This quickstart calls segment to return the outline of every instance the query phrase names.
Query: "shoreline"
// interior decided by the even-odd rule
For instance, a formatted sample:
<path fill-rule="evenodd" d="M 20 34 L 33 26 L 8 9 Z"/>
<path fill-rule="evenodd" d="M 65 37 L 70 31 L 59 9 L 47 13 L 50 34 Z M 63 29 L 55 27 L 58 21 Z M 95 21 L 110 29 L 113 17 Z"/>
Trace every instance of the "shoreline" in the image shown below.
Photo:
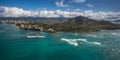
<path fill-rule="evenodd" d="M 22 24 L 16 25 L 18 24 L 14 24 L 15 26 L 21 30 L 25 30 L 36 31 L 42 32 L 51 33 L 62 32 L 66 32 L 79 33 L 87 33 L 96 32 L 109 30 L 120 30 L 120 29 L 107 29 L 95 30 L 83 30 L 85 31 L 77 30 L 72 30 L 62 31 L 58 30 L 60 31 L 53 30 L 55 31 L 47 31 L 47 29 L 43 31 L 40 31 L 40 29 L 36 29 L 32 28 L 34 29 L 30 28 L 26 27 L 27 28 L 21 28 L 20 25 Z M 4 24 L 5 23 L 0 23 L 0 24 Z M 48 27 L 48 29 L 49 29 L 49 28 Z"/>

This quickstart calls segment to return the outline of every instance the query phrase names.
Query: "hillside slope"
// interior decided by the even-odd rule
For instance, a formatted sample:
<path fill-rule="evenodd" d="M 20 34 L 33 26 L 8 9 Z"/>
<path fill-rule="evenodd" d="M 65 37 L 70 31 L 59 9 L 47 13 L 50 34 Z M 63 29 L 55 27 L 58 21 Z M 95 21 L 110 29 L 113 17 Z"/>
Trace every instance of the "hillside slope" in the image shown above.
<path fill-rule="evenodd" d="M 57 31 L 83 31 L 87 32 L 92 31 L 96 31 L 105 30 L 109 30 L 120 29 L 120 25 L 114 24 L 110 22 L 106 21 L 101 20 L 103 21 L 99 21 L 87 18 L 82 16 L 77 16 L 79 17 L 72 18 L 67 21 L 63 23 L 55 24 L 50 27 L 54 29 Z"/>

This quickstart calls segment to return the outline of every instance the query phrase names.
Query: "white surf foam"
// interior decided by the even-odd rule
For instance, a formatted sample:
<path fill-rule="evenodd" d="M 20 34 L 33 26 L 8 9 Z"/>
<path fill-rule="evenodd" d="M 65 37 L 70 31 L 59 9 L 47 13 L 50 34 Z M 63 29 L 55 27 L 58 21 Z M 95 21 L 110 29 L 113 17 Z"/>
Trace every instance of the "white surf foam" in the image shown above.
<path fill-rule="evenodd" d="M 61 38 L 61 40 L 67 42 L 72 45 L 76 46 L 80 45 L 78 43 L 78 41 L 84 42 L 90 44 L 99 45 L 103 45 L 99 42 L 90 42 L 86 40 L 88 39 L 69 39 Z"/>
<path fill-rule="evenodd" d="M 74 33 L 76 35 L 80 35 L 78 33 Z"/>
<path fill-rule="evenodd" d="M 118 33 L 110 33 L 113 35 L 118 35 Z"/>
<path fill-rule="evenodd" d="M 84 36 L 93 37 L 97 37 L 97 35 L 89 34 L 88 34 Z"/>
<path fill-rule="evenodd" d="M 72 45 L 77 46 L 78 46 L 78 42 L 76 41 L 80 41 L 87 42 L 87 40 L 85 39 L 69 39 L 61 38 L 62 41 L 65 41 Z"/>
<path fill-rule="evenodd" d="M 110 34 L 112 34 L 112 35 L 116 36 L 120 36 L 120 33 L 118 32 L 114 32 Z"/>
<path fill-rule="evenodd" d="M 78 44 L 76 40 L 70 40 L 62 38 L 62 40 L 67 42 L 72 45 L 77 46 L 78 46 Z"/>
<path fill-rule="evenodd" d="M 99 45 L 103 45 L 99 42 L 91 42 L 94 44 Z"/>
<path fill-rule="evenodd" d="M 27 38 L 47 38 L 44 36 L 27 36 Z"/>

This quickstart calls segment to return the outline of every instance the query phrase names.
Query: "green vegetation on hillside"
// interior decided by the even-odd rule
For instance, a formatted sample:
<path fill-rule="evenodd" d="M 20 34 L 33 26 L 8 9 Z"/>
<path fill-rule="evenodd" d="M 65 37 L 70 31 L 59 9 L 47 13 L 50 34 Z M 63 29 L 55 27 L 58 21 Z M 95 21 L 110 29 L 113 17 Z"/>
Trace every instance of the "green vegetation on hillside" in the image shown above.
<path fill-rule="evenodd" d="M 70 32 L 68 31 L 77 32 L 87 32 L 96 31 L 105 30 L 109 30 L 120 29 L 120 25 L 111 23 L 112 22 L 105 21 L 101 20 L 103 21 L 99 21 L 87 18 L 82 16 L 79 16 L 71 19 L 69 19 L 69 20 L 62 23 L 57 23 L 52 25 L 41 23 L 37 22 L 39 23 L 30 23 L 24 24 L 22 25 L 27 25 L 28 27 L 25 27 L 25 29 L 29 27 L 29 29 L 31 26 L 31 29 L 36 30 L 35 27 L 37 28 L 38 27 L 39 28 L 38 31 L 40 28 L 41 26 L 45 32 L 46 31 L 50 28 L 55 30 L 53 31 L 65 31 Z M 19 26 L 22 24 L 17 24 Z"/>

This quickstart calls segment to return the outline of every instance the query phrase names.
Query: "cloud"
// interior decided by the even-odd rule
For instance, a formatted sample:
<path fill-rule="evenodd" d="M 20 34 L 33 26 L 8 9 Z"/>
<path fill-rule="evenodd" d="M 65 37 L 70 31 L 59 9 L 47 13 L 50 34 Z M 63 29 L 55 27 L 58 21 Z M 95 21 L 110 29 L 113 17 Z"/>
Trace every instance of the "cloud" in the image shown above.
<path fill-rule="evenodd" d="M 57 1 L 55 2 L 56 6 L 61 7 L 68 7 L 69 5 L 68 4 L 64 4 L 64 0 L 62 0 L 59 2 Z"/>
<path fill-rule="evenodd" d="M 1 16 L 10 17 L 14 16 L 12 17 L 18 17 L 27 16 L 25 17 L 30 16 L 35 16 L 35 13 L 30 11 L 24 10 L 22 8 L 12 7 L 8 7 L 0 6 L 0 12 L 1 10 L 0 15 Z"/>
<path fill-rule="evenodd" d="M 120 12 L 105 12 L 103 11 L 95 12 L 91 10 L 85 10 L 85 11 L 78 9 L 73 10 L 75 11 L 66 11 L 68 10 L 64 11 L 57 9 L 59 10 L 53 10 L 55 11 L 44 9 L 45 10 L 33 11 L 25 10 L 21 8 L 14 7 L 10 7 L 0 6 L 0 17 L 30 17 L 28 16 L 35 17 L 44 17 L 49 18 L 53 17 L 54 18 L 59 17 L 63 17 L 72 18 L 77 16 L 81 16 L 79 15 L 84 16 L 92 19 L 101 20 L 110 20 L 108 21 L 118 20 L 119 19 L 120 21 Z"/>
<path fill-rule="evenodd" d="M 81 3 L 87 1 L 85 0 L 73 0 L 73 2 L 77 3 Z"/>
<path fill-rule="evenodd" d="M 54 11 L 42 10 L 40 12 L 39 10 L 37 16 L 40 17 L 44 17 L 48 18 L 55 17 L 55 18 L 60 16 L 54 13 L 56 12 Z"/>
<path fill-rule="evenodd" d="M 93 5 L 88 3 L 86 6 L 91 7 L 93 7 Z"/>
<path fill-rule="evenodd" d="M 76 9 L 74 10 L 76 11 L 80 11 L 80 9 L 78 8 Z"/>

